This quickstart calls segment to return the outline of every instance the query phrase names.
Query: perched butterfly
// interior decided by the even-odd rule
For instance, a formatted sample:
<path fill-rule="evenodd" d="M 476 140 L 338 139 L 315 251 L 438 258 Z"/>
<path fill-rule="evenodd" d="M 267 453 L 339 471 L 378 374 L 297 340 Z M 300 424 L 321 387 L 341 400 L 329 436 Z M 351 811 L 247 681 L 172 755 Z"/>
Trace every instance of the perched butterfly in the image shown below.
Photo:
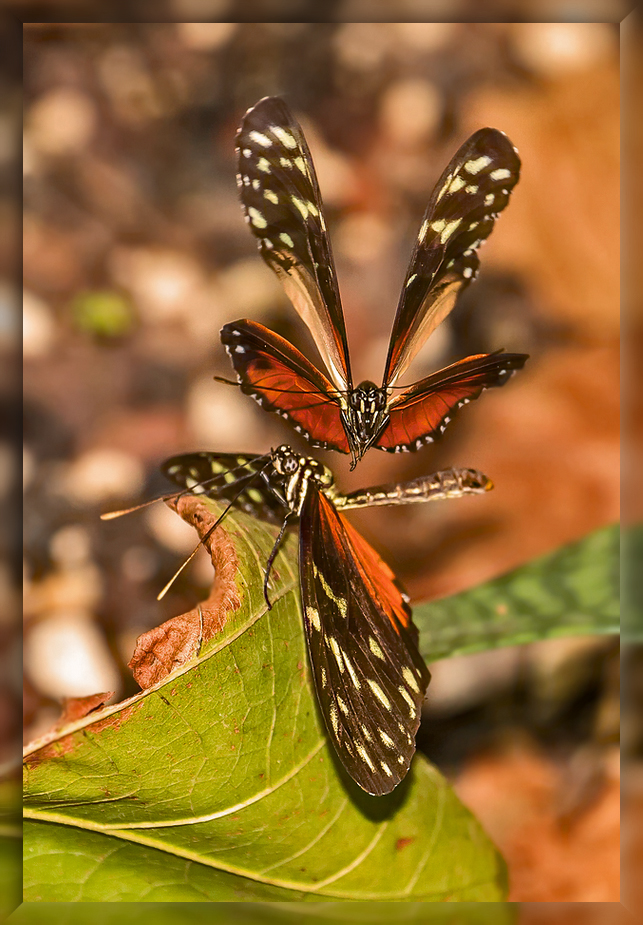
<path fill-rule="evenodd" d="M 343 495 L 334 486 L 332 473 L 317 460 L 301 456 L 283 445 L 265 456 L 201 453 L 173 457 L 162 464 L 162 470 L 175 484 L 193 493 L 224 500 L 272 523 L 281 523 L 281 529 L 265 570 L 264 589 L 266 600 L 270 568 L 287 525 L 299 521 L 299 563 L 301 596 L 309 655 L 318 701 L 332 743 L 346 771 L 368 794 L 381 795 L 392 791 L 407 773 L 414 752 L 421 707 L 430 676 L 418 647 L 418 632 L 412 621 L 408 598 L 388 566 L 364 538 L 338 512 L 371 505 L 414 503 L 487 491 L 493 486 L 485 476 L 472 469 L 449 470 L 405 483 L 380 486 Z"/>
<path fill-rule="evenodd" d="M 476 250 L 486 240 L 519 177 L 520 159 L 504 133 L 487 127 L 476 132 L 459 149 L 436 184 L 424 216 L 397 309 L 381 388 L 369 380 L 353 386 L 345 326 L 335 269 L 314 165 L 302 130 L 281 99 L 267 97 L 246 113 L 238 134 L 238 181 L 244 213 L 266 263 L 275 272 L 299 314 L 310 330 L 329 375 L 316 368 L 292 344 L 259 323 L 243 320 L 224 325 L 220 336 L 232 360 L 242 390 L 262 405 L 288 419 L 315 446 L 351 454 L 351 469 L 370 446 L 393 452 L 416 450 L 441 435 L 456 408 L 478 397 L 483 389 L 503 385 L 525 362 L 528 355 L 497 352 L 467 357 L 403 389 L 397 383 L 426 339 L 454 307 L 457 296 L 475 276 L 480 262 Z"/>

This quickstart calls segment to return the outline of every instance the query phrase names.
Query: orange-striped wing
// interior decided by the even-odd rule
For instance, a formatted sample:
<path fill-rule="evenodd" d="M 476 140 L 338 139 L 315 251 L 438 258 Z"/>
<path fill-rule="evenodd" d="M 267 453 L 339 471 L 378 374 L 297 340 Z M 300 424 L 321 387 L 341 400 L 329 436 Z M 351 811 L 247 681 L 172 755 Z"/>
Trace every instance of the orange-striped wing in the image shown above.
<path fill-rule="evenodd" d="M 341 419 L 341 404 L 345 402 L 345 396 L 337 391 L 327 378 L 315 367 L 290 343 L 261 324 L 245 320 L 224 325 L 220 335 L 235 368 L 242 391 L 251 396 L 266 410 L 278 413 L 287 420 L 315 446 L 349 453 L 348 441 Z"/>
<path fill-rule="evenodd" d="M 420 720 L 421 707 L 430 676 L 417 647 L 417 632 L 413 626 L 406 596 L 390 570 L 371 546 L 341 518 L 329 499 L 315 487 L 308 488 L 300 519 L 300 577 L 307 641 L 319 704 L 330 736 L 344 767 L 355 781 L 370 794 L 380 795 L 390 792 L 405 777 L 415 750 L 415 736 Z"/>
<path fill-rule="evenodd" d="M 390 400 L 388 408 L 389 420 L 374 444 L 377 448 L 391 452 L 414 451 L 438 438 L 444 431 L 457 409 L 479 397 L 483 390 L 504 385 L 516 371 L 524 366 L 528 355 L 499 352 L 468 357 L 419 381 Z"/>

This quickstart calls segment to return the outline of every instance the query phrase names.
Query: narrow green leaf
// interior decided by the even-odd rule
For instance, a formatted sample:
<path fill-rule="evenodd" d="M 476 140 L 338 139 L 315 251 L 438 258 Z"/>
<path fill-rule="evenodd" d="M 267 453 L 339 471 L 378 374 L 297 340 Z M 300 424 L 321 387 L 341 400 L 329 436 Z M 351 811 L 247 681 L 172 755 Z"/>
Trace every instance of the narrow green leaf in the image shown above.
<path fill-rule="evenodd" d="M 262 593 L 263 571 L 276 531 L 242 515 L 227 519 L 219 540 L 237 560 L 229 601 L 237 600 L 214 635 L 194 658 L 138 696 L 69 724 L 29 751 L 26 762 L 25 898 L 30 902 L 330 902 L 334 900 L 404 902 L 497 902 L 505 897 L 505 867 L 493 845 L 438 772 L 418 755 L 406 780 L 388 797 L 368 797 L 338 767 L 319 718 L 309 673 L 298 594 L 295 536 L 290 537 L 275 564 L 271 611 L 267 612 Z"/>
<path fill-rule="evenodd" d="M 504 646 L 521 644 L 545 638 L 589 634 L 613 634 L 619 632 L 619 527 L 612 525 L 480 586 L 453 596 L 414 607 L 414 619 L 420 630 L 420 649 L 428 661 Z"/>

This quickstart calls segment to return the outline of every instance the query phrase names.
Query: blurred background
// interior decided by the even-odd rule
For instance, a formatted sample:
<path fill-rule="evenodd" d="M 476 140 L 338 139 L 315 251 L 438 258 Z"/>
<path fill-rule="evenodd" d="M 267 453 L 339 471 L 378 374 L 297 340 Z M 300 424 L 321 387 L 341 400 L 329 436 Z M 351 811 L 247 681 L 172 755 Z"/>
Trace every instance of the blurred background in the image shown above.
<path fill-rule="evenodd" d="M 162 504 L 110 523 L 98 514 L 164 493 L 157 465 L 171 454 L 202 449 L 261 453 L 286 440 L 303 453 L 310 449 L 293 430 L 234 389 L 211 379 L 233 372 L 217 336 L 222 323 L 246 317 L 266 323 L 318 360 L 306 332 L 258 252 L 241 215 L 235 183 L 234 135 L 244 111 L 264 95 L 282 94 L 302 123 L 315 161 L 332 237 L 356 381 L 381 378 L 393 315 L 419 223 L 434 182 L 467 135 L 486 124 L 503 130 L 520 149 L 522 178 L 481 255 L 481 274 L 412 366 L 412 380 L 471 353 L 503 348 L 532 355 L 524 371 L 459 412 L 440 442 L 416 454 L 397 456 L 371 451 L 352 474 L 343 455 L 317 452 L 346 490 L 416 476 L 453 465 L 480 467 L 497 485 L 488 496 L 407 509 L 373 509 L 351 518 L 402 577 L 414 601 L 427 600 L 465 590 L 618 519 L 619 19 L 628 10 L 612 2 L 615 22 L 355 23 L 25 23 L 24 250 L 25 738 L 41 735 L 60 717 L 60 699 L 111 690 L 120 698 L 136 692 L 127 664 L 139 633 L 193 607 L 213 578 L 207 557 L 199 557 L 160 604 L 155 597 L 195 543 L 194 533 Z M 450 776 L 508 858 L 514 901 L 618 902 L 618 660 L 612 640 L 583 638 L 547 642 L 436 663 L 418 746 Z M 197 0 L 175 0 L 171 8 L 196 12 Z M 359 12 L 358 0 L 336 6 Z"/>

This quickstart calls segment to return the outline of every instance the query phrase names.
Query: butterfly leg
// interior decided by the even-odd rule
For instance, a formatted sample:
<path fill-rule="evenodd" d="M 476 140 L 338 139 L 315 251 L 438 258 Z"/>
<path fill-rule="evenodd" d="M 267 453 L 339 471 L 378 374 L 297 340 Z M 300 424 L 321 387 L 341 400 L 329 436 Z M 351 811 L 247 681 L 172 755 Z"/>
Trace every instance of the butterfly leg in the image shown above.
<path fill-rule="evenodd" d="M 269 599 L 268 592 L 268 583 L 271 570 L 279 548 L 284 536 L 288 523 L 290 517 L 293 516 L 293 512 L 289 512 L 284 519 L 278 536 L 267 561 L 264 579 L 264 584 L 263 588 L 264 596 L 268 609 L 272 609 L 272 605 Z"/>

